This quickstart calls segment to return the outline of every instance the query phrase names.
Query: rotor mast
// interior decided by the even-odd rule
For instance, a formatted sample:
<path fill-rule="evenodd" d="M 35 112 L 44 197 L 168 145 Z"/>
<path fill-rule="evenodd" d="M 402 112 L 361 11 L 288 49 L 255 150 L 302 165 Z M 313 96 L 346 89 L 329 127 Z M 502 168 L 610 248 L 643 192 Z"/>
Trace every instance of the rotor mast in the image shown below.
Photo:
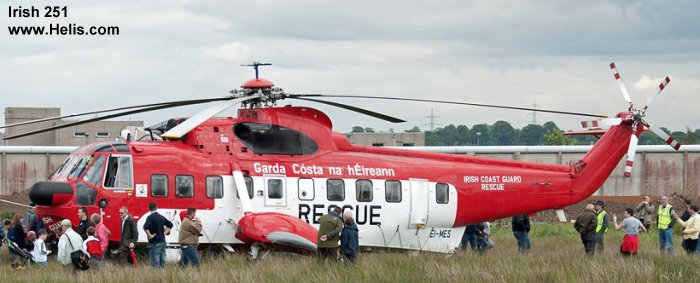
<path fill-rule="evenodd" d="M 251 64 L 242 64 L 241 66 L 253 67 L 255 71 L 255 78 L 256 80 L 259 79 L 259 66 L 270 66 L 273 64 L 269 63 L 261 63 L 256 61 Z"/>

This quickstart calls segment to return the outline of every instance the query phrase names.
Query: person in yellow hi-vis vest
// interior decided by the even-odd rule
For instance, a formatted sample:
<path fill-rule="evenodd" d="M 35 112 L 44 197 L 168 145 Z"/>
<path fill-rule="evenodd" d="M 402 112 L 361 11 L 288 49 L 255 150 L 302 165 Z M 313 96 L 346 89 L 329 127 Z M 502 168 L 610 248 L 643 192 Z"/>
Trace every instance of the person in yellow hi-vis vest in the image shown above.
<path fill-rule="evenodd" d="M 659 236 L 659 246 L 661 254 L 667 253 L 673 255 L 674 251 L 673 238 L 673 230 L 672 228 L 676 221 L 672 216 L 675 212 L 673 206 L 668 203 L 667 196 L 662 196 L 660 205 L 658 206 L 657 217 L 657 225 Z"/>
<path fill-rule="evenodd" d="M 604 251 L 604 240 L 605 232 L 607 232 L 609 224 L 609 218 L 605 210 L 603 210 L 604 204 L 603 200 L 599 200 L 594 203 L 595 205 L 595 211 L 597 220 L 597 224 L 594 239 L 595 237 L 595 247 L 597 252 L 600 253 Z"/>

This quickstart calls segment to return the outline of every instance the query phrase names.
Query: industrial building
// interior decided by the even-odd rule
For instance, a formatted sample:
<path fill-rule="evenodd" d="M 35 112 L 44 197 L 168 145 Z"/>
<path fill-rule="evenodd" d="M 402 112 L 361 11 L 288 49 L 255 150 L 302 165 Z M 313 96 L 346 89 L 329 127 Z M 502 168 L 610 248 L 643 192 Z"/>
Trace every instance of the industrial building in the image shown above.
<path fill-rule="evenodd" d="M 124 128 L 130 126 L 143 127 L 143 121 L 98 121 L 90 123 L 68 127 L 52 131 L 5 141 L 2 145 L 13 146 L 13 145 L 34 146 L 79 146 L 94 142 L 114 140 Z M 5 107 L 5 109 L 5 125 L 45 118 L 61 116 L 61 108 Z M 4 136 L 10 136 L 31 131 L 69 123 L 77 121 L 78 120 L 65 120 L 61 119 L 14 127 L 5 129 Z"/>

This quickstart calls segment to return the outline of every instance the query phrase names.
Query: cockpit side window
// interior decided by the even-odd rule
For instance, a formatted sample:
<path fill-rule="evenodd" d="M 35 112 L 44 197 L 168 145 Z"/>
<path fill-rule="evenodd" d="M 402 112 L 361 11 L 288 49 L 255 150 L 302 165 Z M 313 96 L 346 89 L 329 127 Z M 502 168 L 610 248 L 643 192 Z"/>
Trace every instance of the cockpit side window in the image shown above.
<path fill-rule="evenodd" d="M 133 188 L 133 178 L 132 161 L 130 155 L 111 155 L 107 161 L 107 169 L 105 170 L 104 187 L 114 189 L 129 189 Z"/>
<path fill-rule="evenodd" d="M 254 123 L 238 123 L 233 128 L 234 134 L 250 149 L 256 154 L 302 155 L 314 154 L 318 150 L 318 146 L 316 142 L 304 134 L 296 130 L 278 125 Z"/>

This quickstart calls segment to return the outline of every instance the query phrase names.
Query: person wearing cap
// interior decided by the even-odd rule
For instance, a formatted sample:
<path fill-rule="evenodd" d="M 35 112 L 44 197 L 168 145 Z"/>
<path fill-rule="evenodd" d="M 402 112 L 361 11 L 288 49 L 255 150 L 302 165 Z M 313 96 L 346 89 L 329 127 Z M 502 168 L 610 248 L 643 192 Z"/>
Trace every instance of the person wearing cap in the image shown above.
<path fill-rule="evenodd" d="M 673 255 L 674 251 L 673 238 L 673 227 L 676 221 L 672 216 L 675 212 L 673 206 L 668 203 L 667 196 L 663 195 L 660 200 L 661 201 L 658 207 L 657 216 L 657 225 L 659 236 L 659 249 L 662 254 L 666 253 L 672 255 Z"/>
<path fill-rule="evenodd" d="M 604 209 L 603 211 L 604 203 L 602 200 L 599 200 L 594 203 L 595 205 L 595 212 L 597 220 L 597 224 L 595 232 L 595 245 L 596 251 L 600 253 L 604 251 L 604 236 L 608 229 L 609 223 L 609 218 L 606 211 Z"/>
<path fill-rule="evenodd" d="M 65 219 L 60 222 L 62 234 L 59 239 L 58 246 L 57 261 L 61 264 L 66 267 L 71 266 L 72 263 L 71 258 L 71 253 L 77 250 L 81 250 L 83 246 L 83 241 L 81 236 L 72 229 L 72 225 L 71 220 Z"/>

